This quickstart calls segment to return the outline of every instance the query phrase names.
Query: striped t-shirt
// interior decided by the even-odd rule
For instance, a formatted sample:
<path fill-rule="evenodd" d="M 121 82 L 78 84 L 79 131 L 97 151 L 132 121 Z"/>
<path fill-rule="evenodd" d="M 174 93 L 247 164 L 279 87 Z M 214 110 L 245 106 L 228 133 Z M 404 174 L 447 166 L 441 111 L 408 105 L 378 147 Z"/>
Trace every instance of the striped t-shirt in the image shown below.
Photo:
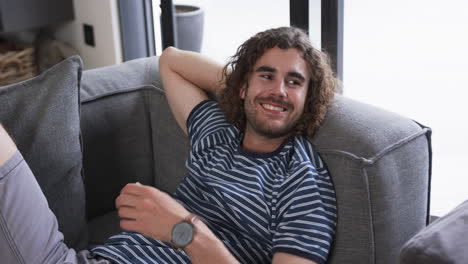
<path fill-rule="evenodd" d="M 192 110 L 187 121 L 188 133 L 191 145 L 191 150 L 186 163 L 189 174 L 181 183 L 174 196 L 188 211 L 198 215 L 241 263 L 271 263 L 273 256 L 276 252 L 283 252 L 307 258 L 318 263 L 325 263 L 332 243 L 336 225 L 336 203 L 333 185 L 325 166 L 309 141 L 303 137 L 290 137 L 276 151 L 269 153 L 254 153 L 243 149 L 241 145 L 243 133 L 227 121 L 215 101 L 203 101 Z M 182 251 L 172 248 L 169 243 L 158 241 L 136 233 L 126 232 L 110 238 L 103 246 L 95 247 L 92 252 L 120 263 L 190 263 L 188 256 Z"/>

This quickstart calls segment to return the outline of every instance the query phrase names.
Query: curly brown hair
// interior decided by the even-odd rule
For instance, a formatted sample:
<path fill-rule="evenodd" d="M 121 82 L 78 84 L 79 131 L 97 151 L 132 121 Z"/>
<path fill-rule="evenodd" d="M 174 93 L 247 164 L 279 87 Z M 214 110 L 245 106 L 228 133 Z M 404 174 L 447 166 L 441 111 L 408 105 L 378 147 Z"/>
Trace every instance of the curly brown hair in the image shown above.
<path fill-rule="evenodd" d="M 233 124 L 244 132 L 246 125 L 246 118 L 244 110 L 243 99 L 240 98 L 240 91 L 242 87 L 248 87 L 248 80 L 253 72 L 253 68 L 257 60 L 268 50 L 275 47 L 282 49 L 287 49 L 294 48 L 301 52 L 307 65 L 310 77 L 310 81 L 308 85 L 308 90 L 303 112 L 298 122 L 293 129 L 293 134 L 312 137 L 319 127 L 333 99 L 337 84 L 337 82 L 330 65 L 329 57 L 323 52 L 313 47 L 309 40 L 308 36 L 302 29 L 291 27 L 282 27 L 271 29 L 258 33 L 242 44 L 224 67 L 223 72 L 226 84 L 225 88 L 220 90 L 217 96 L 221 110 L 225 113 L 227 121 Z"/>

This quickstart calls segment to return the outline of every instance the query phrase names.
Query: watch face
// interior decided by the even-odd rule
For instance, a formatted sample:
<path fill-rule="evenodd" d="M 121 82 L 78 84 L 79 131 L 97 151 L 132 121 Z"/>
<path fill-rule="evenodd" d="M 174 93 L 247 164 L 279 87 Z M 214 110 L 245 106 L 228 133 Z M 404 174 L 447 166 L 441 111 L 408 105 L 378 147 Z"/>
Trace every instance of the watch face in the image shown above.
<path fill-rule="evenodd" d="M 181 247 L 185 247 L 187 245 L 192 241 L 194 234 L 194 230 L 193 226 L 189 223 L 184 221 L 177 224 L 176 224 L 172 230 L 172 239 L 173 243 L 174 243 Z"/>

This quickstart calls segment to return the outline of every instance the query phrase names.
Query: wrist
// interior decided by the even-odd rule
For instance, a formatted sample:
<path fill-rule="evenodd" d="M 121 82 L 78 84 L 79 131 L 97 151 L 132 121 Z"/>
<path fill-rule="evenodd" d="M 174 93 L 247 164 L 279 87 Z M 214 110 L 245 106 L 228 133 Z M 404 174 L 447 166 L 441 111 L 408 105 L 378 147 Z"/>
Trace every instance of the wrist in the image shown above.
<path fill-rule="evenodd" d="M 172 245 L 174 247 L 182 250 L 192 242 L 196 233 L 196 224 L 199 220 L 198 216 L 190 213 L 190 214 L 180 221 L 173 225 L 170 236 L 170 242 Z"/>
<path fill-rule="evenodd" d="M 220 242 L 217 238 L 206 225 L 201 221 L 199 221 L 195 223 L 194 227 L 195 231 L 194 236 L 190 244 L 187 245 L 184 250 L 185 250 L 188 255 L 191 255 L 191 253 L 201 250 L 203 250 L 204 247 L 208 245 L 213 245 L 213 243 Z"/>
<path fill-rule="evenodd" d="M 181 222 L 187 222 L 191 224 L 193 228 L 193 236 L 188 244 L 181 248 L 176 246 L 176 248 L 183 249 L 187 254 L 191 260 L 195 264 L 200 264 L 198 263 L 209 264 L 214 263 L 218 264 L 225 263 L 239 263 L 231 254 L 227 249 L 221 240 L 219 240 L 216 236 L 208 227 L 204 222 L 200 220 L 195 216 L 191 214 Z M 174 238 L 170 239 L 174 241 Z"/>

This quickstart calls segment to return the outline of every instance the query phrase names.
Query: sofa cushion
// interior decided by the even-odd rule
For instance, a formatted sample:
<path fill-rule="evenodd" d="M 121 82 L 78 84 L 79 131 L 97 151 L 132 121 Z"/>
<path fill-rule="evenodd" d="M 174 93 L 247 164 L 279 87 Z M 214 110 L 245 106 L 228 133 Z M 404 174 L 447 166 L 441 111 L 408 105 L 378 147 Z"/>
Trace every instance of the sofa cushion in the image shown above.
<path fill-rule="evenodd" d="M 105 243 L 111 236 L 118 234 L 124 231 L 120 227 L 120 219 L 116 210 L 107 213 L 103 215 L 96 217 L 89 221 L 88 225 L 89 229 L 89 244 L 91 247 L 95 245 L 101 245 Z"/>
<path fill-rule="evenodd" d="M 468 257 L 468 253 L 466 249 L 468 248 L 468 199 L 446 215 L 436 220 L 416 235 L 405 244 L 401 252 L 400 259 L 400 264 L 421 264 L 425 263 L 440 264 L 448 264 L 467 263 Z"/>
<path fill-rule="evenodd" d="M 86 246 L 87 236 L 87 230 L 85 214 L 85 197 L 82 173 L 82 155 L 80 139 L 79 113 L 80 109 L 79 89 L 82 66 L 81 59 L 77 57 L 71 57 L 46 71 L 33 79 L 0 88 L 0 121 L 13 138 L 35 176 L 52 210 L 58 219 L 59 229 L 64 235 L 66 244 L 71 247 L 80 248 Z"/>

